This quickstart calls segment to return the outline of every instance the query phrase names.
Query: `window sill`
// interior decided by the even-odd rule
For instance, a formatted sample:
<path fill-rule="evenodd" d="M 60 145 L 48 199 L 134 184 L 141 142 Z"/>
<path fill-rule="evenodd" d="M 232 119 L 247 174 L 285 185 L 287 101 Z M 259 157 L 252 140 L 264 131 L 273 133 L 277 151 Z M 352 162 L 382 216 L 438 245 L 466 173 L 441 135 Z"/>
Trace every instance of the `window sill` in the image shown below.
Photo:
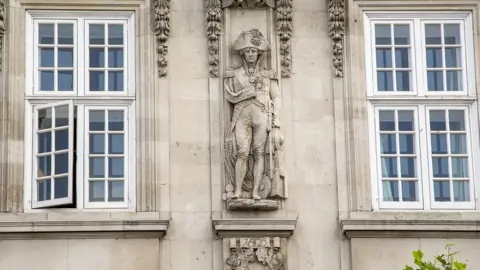
<path fill-rule="evenodd" d="M 33 239 L 69 239 L 88 238 L 92 239 L 103 238 L 161 238 L 165 235 L 169 225 L 169 219 L 161 218 L 161 213 L 157 212 L 121 213 L 115 213 L 110 213 L 4 213 L 0 213 L 0 240 Z"/>
<path fill-rule="evenodd" d="M 480 238 L 480 212 L 421 212 L 417 213 L 407 212 L 351 212 L 350 218 L 340 221 L 340 227 L 343 233 L 349 238 Z"/>

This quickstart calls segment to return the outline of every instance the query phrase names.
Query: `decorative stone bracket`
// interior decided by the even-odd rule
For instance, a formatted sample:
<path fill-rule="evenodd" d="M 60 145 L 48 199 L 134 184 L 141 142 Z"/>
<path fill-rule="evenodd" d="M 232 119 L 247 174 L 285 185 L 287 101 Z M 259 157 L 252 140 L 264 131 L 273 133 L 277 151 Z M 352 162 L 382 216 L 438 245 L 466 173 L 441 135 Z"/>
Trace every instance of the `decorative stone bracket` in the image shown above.
<path fill-rule="evenodd" d="M 229 256 L 225 261 L 227 268 L 225 269 L 238 270 L 249 270 L 251 265 L 258 265 L 263 266 L 263 269 L 274 270 L 287 270 L 287 259 L 284 240 L 278 237 L 268 238 L 270 237 L 264 237 L 262 238 L 228 238 L 229 250 Z"/>
<path fill-rule="evenodd" d="M 226 8 L 238 6 L 244 8 L 270 7 L 276 9 L 276 15 L 277 33 L 280 39 L 281 71 L 282 78 L 287 78 L 291 77 L 291 42 L 290 42 L 293 32 L 292 9 L 292 0 L 222 0 L 204 0 L 206 13 L 206 33 L 208 42 L 209 56 L 209 69 L 210 77 L 214 78 L 219 77 L 219 73 L 218 69 L 219 65 L 219 39 L 223 30 L 222 17 L 222 8 Z"/>
<path fill-rule="evenodd" d="M 6 18 L 5 13 L 6 15 L 5 3 L 6 5 L 5 0 L 0 0 L 0 71 L 2 71 L 3 63 L 3 58 L 4 52 L 3 54 L 4 41 L 4 37 L 6 29 Z"/>
<path fill-rule="evenodd" d="M 328 25 L 329 29 L 329 34 L 332 40 L 333 58 L 333 67 L 334 77 L 343 77 L 344 74 L 343 69 L 343 50 L 344 46 L 345 26 L 345 0 L 328 0 L 329 16 L 329 21 Z"/>
<path fill-rule="evenodd" d="M 154 20 L 152 26 L 153 24 L 153 30 L 156 36 L 157 46 L 157 58 L 158 73 L 159 77 L 165 77 L 167 74 L 167 56 L 168 50 L 167 41 L 170 34 L 170 0 L 153 0 L 152 8 Z"/>

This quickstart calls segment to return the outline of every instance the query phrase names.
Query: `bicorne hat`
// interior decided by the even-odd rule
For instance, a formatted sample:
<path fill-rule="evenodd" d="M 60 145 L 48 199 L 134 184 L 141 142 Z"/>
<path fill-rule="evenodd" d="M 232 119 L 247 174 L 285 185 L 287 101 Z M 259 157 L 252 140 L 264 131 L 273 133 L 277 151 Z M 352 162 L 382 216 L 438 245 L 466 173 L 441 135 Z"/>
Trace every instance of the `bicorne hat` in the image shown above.
<path fill-rule="evenodd" d="M 249 31 L 243 31 L 235 42 L 232 49 L 235 51 L 240 51 L 246 48 L 255 48 L 261 51 L 267 51 L 270 49 L 270 45 L 267 40 L 266 40 L 258 29 L 253 29 Z"/>

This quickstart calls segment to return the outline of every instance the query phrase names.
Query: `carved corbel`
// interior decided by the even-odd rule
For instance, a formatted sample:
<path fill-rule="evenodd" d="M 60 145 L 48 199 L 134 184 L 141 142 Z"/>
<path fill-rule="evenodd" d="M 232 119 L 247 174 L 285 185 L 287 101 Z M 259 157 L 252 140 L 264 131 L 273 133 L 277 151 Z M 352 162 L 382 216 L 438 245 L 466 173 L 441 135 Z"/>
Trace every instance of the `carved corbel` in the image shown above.
<path fill-rule="evenodd" d="M 167 58 L 168 48 L 167 41 L 170 34 L 170 0 L 153 0 L 153 12 L 154 20 L 153 25 L 154 29 L 153 29 L 156 36 L 157 48 L 157 59 L 158 73 L 159 77 L 165 77 L 167 74 Z"/>
<path fill-rule="evenodd" d="M 239 6 L 243 8 L 269 7 L 275 9 L 276 13 L 277 33 L 280 38 L 281 74 L 283 78 L 287 78 L 291 77 L 291 46 L 290 41 L 293 33 L 292 10 L 292 0 L 223 0 L 221 3 L 220 0 L 204 0 L 206 13 L 206 33 L 208 41 L 209 55 L 209 67 L 210 77 L 214 78 L 219 76 L 218 70 L 219 58 L 219 38 L 223 30 L 222 19 L 222 8 L 226 8 Z"/>
<path fill-rule="evenodd" d="M 329 10 L 329 34 L 332 40 L 333 58 L 333 67 L 334 77 L 343 77 L 343 51 L 345 31 L 345 0 L 329 0 L 328 4 Z"/>
<path fill-rule="evenodd" d="M 284 248 L 279 237 L 269 238 L 268 236 L 263 238 L 230 238 L 229 245 L 230 254 L 225 262 L 228 267 L 227 269 L 234 270 L 249 270 L 252 265 L 259 265 L 263 266 L 263 269 L 274 270 L 287 270 L 287 257 L 285 254 Z"/>
<path fill-rule="evenodd" d="M 4 41 L 4 37 L 6 29 L 6 16 L 5 18 L 6 10 L 5 8 L 6 2 L 5 0 L 0 0 L 0 71 L 2 71 L 3 63 L 3 53 Z"/>

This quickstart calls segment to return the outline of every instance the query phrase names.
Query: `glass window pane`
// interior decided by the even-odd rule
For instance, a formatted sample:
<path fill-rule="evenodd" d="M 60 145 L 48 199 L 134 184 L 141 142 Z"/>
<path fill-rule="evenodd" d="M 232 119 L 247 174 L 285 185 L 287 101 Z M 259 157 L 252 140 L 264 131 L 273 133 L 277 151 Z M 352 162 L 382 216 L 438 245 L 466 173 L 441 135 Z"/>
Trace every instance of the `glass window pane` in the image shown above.
<path fill-rule="evenodd" d="M 101 157 L 90 157 L 89 160 L 89 177 L 92 178 L 104 178 L 105 176 L 105 158 Z"/>
<path fill-rule="evenodd" d="M 90 48 L 89 53 L 89 63 L 90 67 L 105 67 L 105 49 L 103 48 Z"/>
<path fill-rule="evenodd" d="M 123 71 L 109 71 L 108 74 L 108 91 L 122 91 L 124 90 L 124 86 Z"/>
<path fill-rule="evenodd" d="M 37 159 L 38 165 L 37 167 L 38 169 L 37 173 L 37 177 L 41 177 L 50 176 L 51 174 L 52 159 L 50 155 L 46 156 L 38 157 Z"/>
<path fill-rule="evenodd" d="M 105 28 L 104 24 L 90 24 L 89 27 L 89 43 L 92 45 L 104 45 L 105 43 Z"/>
<path fill-rule="evenodd" d="M 381 48 L 377 48 L 376 51 L 376 62 L 377 68 L 391 68 L 392 66 L 392 53 L 391 49 Z"/>
<path fill-rule="evenodd" d="M 124 129 L 124 111 L 122 110 L 109 110 L 108 113 L 108 130 L 113 131 L 123 131 Z"/>
<path fill-rule="evenodd" d="M 54 155 L 55 161 L 54 169 L 55 171 L 55 175 L 63 174 L 68 173 L 69 163 L 68 151 L 67 153 L 57 154 Z"/>
<path fill-rule="evenodd" d="M 105 111 L 103 110 L 90 110 L 89 113 L 89 130 L 92 131 L 104 131 L 105 129 Z"/>
<path fill-rule="evenodd" d="M 399 123 L 398 130 L 401 131 L 414 131 L 414 126 L 413 111 L 405 110 L 399 110 L 398 113 L 398 119 Z"/>
<path fill-rule="evenodd" d="M 123 48 L 109 48 L 108 51 L 108 67 L 118 68 L 122 68 L 124 65 L 124 61 L 123 57 L 124 53 Z"/>
<path fill-rule="evenodd" d="M 108 175 L 112 178 L 123 178 L 124 176 L 124 158 L 118 157 L 120 158 L 114 157 L 116 158 L 110 158 L 108 159 L 109 169 Z"/>
<path fill-rule="evenodd" d="M 455 44 L 461 44 L 460 37 L 460 28 L 459 24 L 444 24 L 444 43 L 448 45 Z"/>
<path fill-rule="evenodd" d="M 105 201 L 105 181 L 90 181 L 89 184 L 89 201 L 92 202 L 101 202 Z"/>
<path fill-rule="evenodd" d="M 54 89 L 54 71 L 40 71 L 40 90 L 43 91 L 53 91 Z"/>
<path fill-rule="evenodd" d="M 54 67 L 54 49 L 52 48 L 41 48 L 39 57 L 40 59 L 40 67 Z"/>
<path fill-rule="evenodd" d="M 446 154 L 448 153 L 447 148 L 447 135 L 445 134 L 432 134 L 431 137 L 431 148 L 432 154 Z"/>
<path fill-rule="evenodd" d="M 38 136 L 38 153 L 44 153 L 51 152 L 52 150 L 52 139 L 51 132 L 46 132 L 44 133 L 39 133 Z"/>
<path fill-rule="evenodd" d="M 105 135 L 103 134 L 90 134 L 89 137 L 89 153 L 92 154 L 104 154 L 105 152 Z"/>
<path fill-rule="evenodd" d="M 52 128 L 51 127 L 52 123 L 52 108 L 46 108 L 48 109 L 44 109 L 38 110 L 38 128 L 39 130 Z"/>
<path fill-rule="evenodd" d="M 122 181 L 109 181 L 108 184 L 108 195 L 109 193 L 108 201 L 113 202 L 124 201 L 124 182 Z"/>
<path fill-rule="evenodd" d="M 105 89 L 105 72 L 103 71 L 90 71 L 90 91 L 104 91 Z"/>
<path fill-rule="evenodd" d="M 439 68 L 443 67 L 442 56 L 442 49 L 440 48 L 427 48 L 426 51 L 427 68 Z"/>
<path fill-rule="evenodd" d="M 381 158 L 382 168 L 382 177 L 389 178 L 394 178 L 398 176 L 397 169 L 397 158 L 393 158 L 387 157 L 389 158 L 383 157 Z"/>
<path fill-rule="evenodd" d="M 54 24 L 39 24 L 39 44 L 54 44 Z"/>
<path fill-rule="evenodd" d="M 399 194 L 398 185 L 398 181 L 382 181 L 383 197 L 383 201 L 399 201 Z"/>
<path fill-rule="evenodd" d="M 460 48 L 447 48 L 449 47 L 445 48 L 445 63 L 447 68 L 453 67 L 453 68 L 457 67 L 461 67 L 461 52 Z"/>
<path fill-rule="evenodd" d="M 390 25 L 386 25 L 378 24 L 376 25 L 375 26 L 375 41 L 376 45 L 390 45 L 391 43 L 391 30 Z"/>
<path fill-rule="evenodd" d="M 61 23 L 63 24 L 58 24 L 58 44 L 62 44 L 73 45 L 73 24 L 65 24 Z"/>
<path fill-rule="evenodd" d="M 447 178 L 449 177 L 448 162 L 448 158 L 444 157 L 445 158 L 434 157 L 432 158 L 433 176 L 435 178 Z"/>
<path fill-rule="evenodd" d="M 470 196 L 469 181 L 453 181 L 453 185 L 454 201 L 456 201 L 465 202 L 470 201 Z"/>
<path fill-rule="evenodd" d="M 446 129 L 445 111 L 443 110 L 430 110 L 430 130 L 435 131 L 445 131 Z"/>
<path fill-rule="evenodd" d="M 411 86 L 410 79 L 411 78 L 410 73 L 409 71 L 397 71 L 396 74 L 396 87 L 397 91 L 409 91 L 411 90 Z"/>
<path fill-rule="evenodd" d="M 416 178 L 416 173 L 415 158 L 406 157 L 402 157 L 400 160 L 401 164 L 401 177 L 406 178 Z"/>
<path fill-rule="evenodd" d="M 451 153 L 454 154 L 467 154 L 467 148 L 466 139 L 466 135 L 464 134 L 450 134 L 450 141 Z"/>
<path fill-rule="evenodd" d="M 46 180 L 41 180 L 37 182 L 37 200 L 40 201 L 50 200 L 51 198 L 51 180 L 49 179 L 44 179 Z"/>
<path fill-rule="evenodd" d="M 449 127 L 451 131 L 465 131 L 465 121 L 464 110 L 449 110 Z"/>
<path fill-rule="evenodd" d="M 393 75 L 392 71 L 377 71 L 377 85 L 378 91 L 392 91 L 394 90 L 393 85 Z"/>
<path fill-rule="evenodd" d="M 112 24 L 108 25 L 108 44 L 111 45 L 122 45 L 123 43 L 123 25 L 117 25 Z"/>
<path fill-rule="evenodd" d="M 443 72 L 441 71 L 428 71 L 427 74 L 428 87 L 428 91 L 443 91 Z"/>
<path fill-rule="evenodd" d="M 402 201 L 408 201 L 410 202 L 417 201 L 417 181 L 403 181 L 401 182 L 402 188 Z"/>
<path fill-rule="evenodd" d="M 56 151 L 69 149 L 68 148 L 69 138 L 69 131 L 68 129 L 65 129 L 61 130 L 56 130 L 55 133 L 55 149 Z"/>
<path fill-rule="evenodd" d="M 395 66 L 398 68 L 409 68 L 410 66 L 410 56 L 409 58 L 410 52 L 409 54 L 410 49 L 408 48 L 396 48 L 395 51 Z"/>
<path fill-rule="evenodd" d="M 400 134 L 399 136 L 400 154 L 414 154 L 415 152 L 414 147 L 415 149 L 414 136 L 415 135 L 409 134 Z"/>
<path fill-rule="evenodd" d="M 73 67 L 73 48 L 58 48 L 58 67 Z"/>
<path fill-rule="evenodd" d="M 396 135 L 394 134 L 382 134 L 380 135 L 381 141 L 381 154 L 396 154 Z"/>
<path fill-rule="evenodd" d="M 451 158 L 452 166 L 452 177 L 457 178 L 467 178 L 469 177 L 468 168 L 468 158 L 464 157 L 453 157 Z"/>
<path fill-rule="evenodd" d="M 64 198 L 68 197 L 68 176 L 64 176 L 66 177 L 55 178 L 54 181 L 54 198 L 56 199 L 60 198 Z"/>
<path fill-rule="evenodd" d="M 382 110 L 380 111 L 379 112 L 379 125 L 380 131 L 395 131 L 395 111 L 389 110 Z"/>
<path fill-rule="evenodd" d="M 61 106 L 53 108 L 55 109 L 55 127 L 59 127 L 68 126 L 69 122 L 69 107 L 67 106 Z"/>
<path fill-rule="evenodd" d="M 427 45 L 434 44 L 441 44 L 441 25 L 439 24 L 426 24 L 425 27 L 425 41 Z"/>
<path fill-rule="evenodd" d="M 73 89 L 73 71 L 58 71 L 58 91 L 72 91 Z"/>
<path fill-rule="evenodd" d="M 461 71 L 446 71 L 447 87 L 447 91 L 461 91 L 463 90 L 462 81 L 462 75 Z"/>
<path fill-rule="evenodd" d="M 410 38 L 409 29 L 409 25 L 394 25 L 394 41 L 395 45 L 409 45 L 410 43 L 410 41 L 409 36 Z"/>
<path fill-rule="evenodd" d="M 109 134 L 109 154 L 123 154 L 124 152 L 124 135 L 122 134 Z"/>
<path fill-rule="evenodd" d="M 435 201 L 443 202 L 448 201 L 450 201 L 450 185 L 449 181 L 434 181 L 434 195 Z"/>

